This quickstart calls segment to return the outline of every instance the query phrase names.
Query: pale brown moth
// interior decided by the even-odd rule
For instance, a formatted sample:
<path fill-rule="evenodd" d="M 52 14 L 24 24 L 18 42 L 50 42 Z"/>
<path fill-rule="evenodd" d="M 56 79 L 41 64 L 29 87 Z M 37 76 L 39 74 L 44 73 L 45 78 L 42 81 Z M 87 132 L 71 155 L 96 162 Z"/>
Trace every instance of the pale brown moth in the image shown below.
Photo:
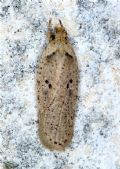
<path fill-rule="evenodd" d="M 42 144 L 51 150 L 64 150 L 68 146 L 71 141 L 73 134 L 74 119 L 77 99 L 78 85 L 78 66 L 76 57 L 73 48 L 68 39 L 67 33 L 60 20 L 59 19 L 60 25 L 55 27 L 52 31 L 51 20 L 50 20 L 48 25 L 48 29 L 47 36 L 49 42 L 47 46 L 44 50 L 39 62 L 37 74 L 37 94 L 39 109 L 39 133 Z"/>

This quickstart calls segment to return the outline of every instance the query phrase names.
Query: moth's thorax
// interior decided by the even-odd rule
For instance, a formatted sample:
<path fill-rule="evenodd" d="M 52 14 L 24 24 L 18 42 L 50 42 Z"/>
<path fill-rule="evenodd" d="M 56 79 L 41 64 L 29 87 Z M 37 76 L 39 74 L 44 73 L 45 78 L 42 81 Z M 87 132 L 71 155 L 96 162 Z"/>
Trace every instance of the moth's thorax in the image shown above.
<path fill-rule="evenodd" d="M 65 37 L 62 35 L 56 35 L 55 40 L 57 43 L 65 43 L 67 41 L 67 37 L 65 35 Z"/>
<path fill-rule="evenodd" d="M 60 54 L 64 54 L 64 44 L 60 42 L 58 42 L 57 45 L 57 49 Z"/>

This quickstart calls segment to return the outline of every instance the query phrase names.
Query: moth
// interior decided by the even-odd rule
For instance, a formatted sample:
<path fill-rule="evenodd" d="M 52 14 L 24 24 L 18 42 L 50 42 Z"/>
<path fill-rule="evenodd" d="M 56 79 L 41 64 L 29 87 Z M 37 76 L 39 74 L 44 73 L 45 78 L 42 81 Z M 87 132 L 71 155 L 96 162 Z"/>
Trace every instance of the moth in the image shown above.
<path fill-rule="evenodd" d="M 52 29 L 51 18 L 48 24 L 48 30 L 47 35 L 48 39 L 48 43 L 45 49 L 44 49 L 38 65 L 37 78 L 37 96 L 39 108 L 39 133 L 40 139 L 44 146 L 51 150 L 65 151 L 65 149 L 70 143 L 73 136 L 74 120 L 76 107 L 78 87 L 78 64 L 76 56 L 72 46 L 69 41 L 67 33 L 60 19 L 59 24 Z"/>

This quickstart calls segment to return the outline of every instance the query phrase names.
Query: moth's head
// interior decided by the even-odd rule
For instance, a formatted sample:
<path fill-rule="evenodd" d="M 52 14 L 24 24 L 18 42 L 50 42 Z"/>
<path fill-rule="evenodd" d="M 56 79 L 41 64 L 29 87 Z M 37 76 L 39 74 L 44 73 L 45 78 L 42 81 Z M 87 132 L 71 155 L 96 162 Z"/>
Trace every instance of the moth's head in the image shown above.
<path fill-rule="evenodd" d="M 60 19 L 59 21 L 59 25 L 55 26 L 54 31 L 52 31 L 51 27 L 52 29 L 51 24 L 51 19 L 49 20 L 48 29 L 48 34 L 49 36 L 48 37 L 51 42 L 52 39 L 52 41 L 56 40 L 54 41 L 67 41 L 67 33 Z"/>
<path fill-rule="evenodd" d="M 64 27 L 62 26 L 56 26 L 54 30 L 55 30 L 55 36 L 56 40 L 59 40 L 63 41 L 67 40 L 67 33 Z"/>

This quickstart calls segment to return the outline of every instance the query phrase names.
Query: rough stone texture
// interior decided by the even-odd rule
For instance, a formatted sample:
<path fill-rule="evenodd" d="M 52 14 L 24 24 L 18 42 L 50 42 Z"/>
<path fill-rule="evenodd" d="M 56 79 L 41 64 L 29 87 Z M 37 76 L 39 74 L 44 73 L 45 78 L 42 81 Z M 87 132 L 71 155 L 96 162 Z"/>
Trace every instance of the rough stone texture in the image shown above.
<path fill-rule="evenodd" d="M 118 0 L 43 0 L 6 0 L 1 0 L 0 3 L 0 169 L 6 168 L 9 169 L 120 169 L 120 1 Z M 41 54 L 46 41 L 45 32 L 47 28 L 47 22 L 51 16 L 53 19 L 53 24 L 57 23 L 57 18 L 61 19 L 68 32 L 76 53 L 80 69 L 80 77 L 78 103 L 76 115 L 74 137 L 72 143 L 65 152 L 61 153 L 55 152 L 51 152 L 43 147 L 39 142 L 38 133 L 38 121 L 36 103 L 35 81 L 35 77 L 37 65 L 37 61 Z"/>

